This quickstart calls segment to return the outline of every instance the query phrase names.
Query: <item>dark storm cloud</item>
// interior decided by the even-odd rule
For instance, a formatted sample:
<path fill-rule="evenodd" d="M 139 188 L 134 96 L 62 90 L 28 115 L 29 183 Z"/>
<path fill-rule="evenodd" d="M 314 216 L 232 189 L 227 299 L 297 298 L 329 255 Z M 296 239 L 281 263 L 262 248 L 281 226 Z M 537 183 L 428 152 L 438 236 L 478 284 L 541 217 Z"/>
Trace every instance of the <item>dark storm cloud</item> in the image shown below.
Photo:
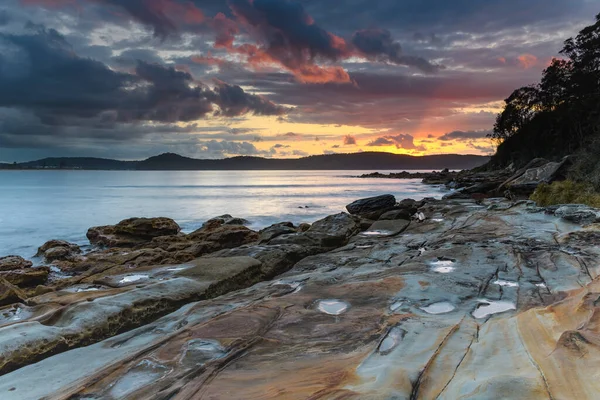
<path fill-rule="evenodd" d="M 433 64 L 423 58 L 403 54 L 400 43 L 394 41 L 390 32 L 385 29 L 367 29 L 355 32 L 352 38 L 352 44 L 362 53 L 371 59 L 400 65 L 413 66 L 429 73 L 437 72 L 442 67 Z"/>
<path fill-rule="evenodd" d="M 479 139 L 487 137 L 487 135 L 491 133 L 491 130 L 482 130 L 480 131 L 454 131 L 446 133 L 437 139 L 443 141 L 458 140 L 464 140 Z"/>
<path fill-rule="evenodd" d="M 0 72 L 0 106 L 31 109 L 59 123 L 62 116 L 93 117 L 109 111 L 117 121 L 149 120 L 166 122 L 191 121 L 213 112 L 213 104 L 220 107 L 219 113 L 229 116 L 237 116 L 249 113 L 261 115 L 281 115 L 285 110 L 262 97 L 246 93 L 240 87 L 221 82 L 213 89 L 197 83 L 189 73 L 160 65 L 138 60 L 134 74 L 118 72 L 97 61 L 76 56 L 63 37 L 54 30 L 50 29 L 27 35 L 0 34 L 0 45 L 4 50 L 0 55 L 0 62 L 4 67 Z"/>
<path fill-rule="evenodd" d="M 320 56 L 332 60 L 337 60 L 341 55 L 341 49 L 336 47 L 333 36 L 328 32 L 313 22 L 312 18 L 305 12 L 303 6 L 299 3 L 286 0 L 228 0 L 234 13 L 254 28 L 256 33 L 266 42 L 268 52 L 288 62 L 297 63 L 305 60 L 294 60 L 302 51 L 306 50 L 310 58 Z"/>

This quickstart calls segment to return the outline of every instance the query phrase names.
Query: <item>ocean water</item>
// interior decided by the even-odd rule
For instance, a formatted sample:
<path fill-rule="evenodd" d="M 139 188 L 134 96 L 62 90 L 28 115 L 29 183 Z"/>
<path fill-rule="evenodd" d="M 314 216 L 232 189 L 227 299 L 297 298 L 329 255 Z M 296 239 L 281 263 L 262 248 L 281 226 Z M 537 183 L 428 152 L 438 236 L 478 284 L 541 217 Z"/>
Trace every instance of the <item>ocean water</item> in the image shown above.
<path fill-rule="evenodd" d="M 253 229 L 258 229 L 277 222 L 290 221 L 294 223 L 313 222 L 328 215 L 345 211 L 345 205 L 357 199 L 388 193 L 395 195 L 398 200 L 408 198 L 441 197 L 445 190 L 441 187 L 420 184 L 420 180 L 361 179 L 353 177 L 369 171 L 114 171 L 37 170 L 33 171 L 0 171 L 0 256 L 14 254 L 31 259 L 39 246 L 49 239 L 63 239 L 82 245 L 89 245 L 84 233 L 92 226 L 114 224 L 125 218 L 162 216 L 174 218 L 186 233 L 200 227 L 204 221 L 218 215 L 227 214 L 248 219 Z"/>

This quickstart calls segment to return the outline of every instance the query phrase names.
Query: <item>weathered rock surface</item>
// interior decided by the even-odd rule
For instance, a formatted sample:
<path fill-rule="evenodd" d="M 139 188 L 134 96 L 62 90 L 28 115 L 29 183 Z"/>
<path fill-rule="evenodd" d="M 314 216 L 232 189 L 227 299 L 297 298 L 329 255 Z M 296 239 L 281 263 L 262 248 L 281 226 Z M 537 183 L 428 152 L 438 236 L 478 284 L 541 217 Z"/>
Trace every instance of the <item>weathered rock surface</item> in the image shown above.
<path fill-rule="evenodd" d="M 23 258 L 19 256 L 12 255 L 8 256 L 0 257 L 0 271 L 8 271 L 26 268 L 30 267 L 34 264 L 32 262 Z"/>
<path fill-rule="evenodd" d="M 20 289 L 9 282 L 3 278 L 0 277 L 0 306 L 10 305 L 11 304 L 25 301 L 26 296 Z"/>
<path fill-rule="evenodd" d="M 156 237 L 162 236 L 175 235 L 180 232 L 180 228 L 174 220 L 162 217 L 156 218 L 131 218 L 121 221 L 115 225 L 96 227 L 90 228 L 87 233 L 87 237 L 92 244 L 107 247 L 132 247 L 149 241 Z"/>
<path fill-rule="evenodd" d="M 297 231 L 289 242 L 276 244 L 286 233 L 261 244 L 253 243 L 217 252 L 185 264 L 134 268 L 120 275 L 110 274 L 29 299 L 28 304 L 7 310 L 0 322 L 0 359 L 4 375 L 0 377 L 1 399 L 22 400 L 45 398 L 158 399 L 393 399 L 596 399 L 600 387 L 596 374 L 600 353 L 600 327 L 595 316 L 600 313 L 600 224 L 582 225 L 545 212 L 530 203 L 491 202 L 489 208 L 462 200 L 426 202 L 417 211 L 427 217 L 422 221 L 381 220 L 365 232 L 396 229 L 395 235 L 357 234 L 357 222 L 345 213 L 314 224 L 306 233 L 337 236 L 333 229 L 345 229 L 345 234 L 336 234 L 343 246 L 332 250 L 295 244 Z M 275 281 L 260 281 L 278 274 Z"/>

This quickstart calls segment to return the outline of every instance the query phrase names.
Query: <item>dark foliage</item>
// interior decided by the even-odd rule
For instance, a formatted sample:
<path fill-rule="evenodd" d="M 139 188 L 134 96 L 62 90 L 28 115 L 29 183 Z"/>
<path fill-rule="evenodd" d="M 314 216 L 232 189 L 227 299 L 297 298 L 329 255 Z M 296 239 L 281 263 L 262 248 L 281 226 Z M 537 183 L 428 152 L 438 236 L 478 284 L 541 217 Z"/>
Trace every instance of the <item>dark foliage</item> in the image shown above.
<path fill-rule="evenodd" d="M 501 168 L 513 163 L 517 166 L 521 166 L 537 156 L 549 159 L 559 159 L 566 155 L 576 153 L 587 159 L 586 168 L 600 160 L 600 154 L 588 154 L 591 148 L 590 143 L 597 141 L 600 134 L 600 14 L 597 14 L 595 24 L 582 29 L 576 37 L 566 40 L 563 48 L 560 53 L 564 58 L 554 60 L 543 72 L 543 76 L 539 84 L 523 87 L 516 90 L 505 101 L 505 109 L 498 115 L 491 138 L 500 142 L 497 151 L 487 168 Z M 584 176 L 586 172 L 580 171 L 580 175 Z"/>

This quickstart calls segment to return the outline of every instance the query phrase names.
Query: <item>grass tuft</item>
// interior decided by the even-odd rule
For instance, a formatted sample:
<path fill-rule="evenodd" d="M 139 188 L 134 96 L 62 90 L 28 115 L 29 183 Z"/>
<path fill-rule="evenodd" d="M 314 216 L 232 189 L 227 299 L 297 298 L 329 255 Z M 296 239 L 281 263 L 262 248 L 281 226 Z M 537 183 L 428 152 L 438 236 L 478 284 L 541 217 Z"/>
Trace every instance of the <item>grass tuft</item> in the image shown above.
<path fill-rule="evenodd" d="M 530 198 L 539 205 L 543 207 L 560 204 L 584 204 L 593 207 L 600 208 L 600 193 L 594 191 L 594 187 L 588 184 L 574 182 L 570 180 L 555 182 L 551 184 L 540 184 Z"/>

